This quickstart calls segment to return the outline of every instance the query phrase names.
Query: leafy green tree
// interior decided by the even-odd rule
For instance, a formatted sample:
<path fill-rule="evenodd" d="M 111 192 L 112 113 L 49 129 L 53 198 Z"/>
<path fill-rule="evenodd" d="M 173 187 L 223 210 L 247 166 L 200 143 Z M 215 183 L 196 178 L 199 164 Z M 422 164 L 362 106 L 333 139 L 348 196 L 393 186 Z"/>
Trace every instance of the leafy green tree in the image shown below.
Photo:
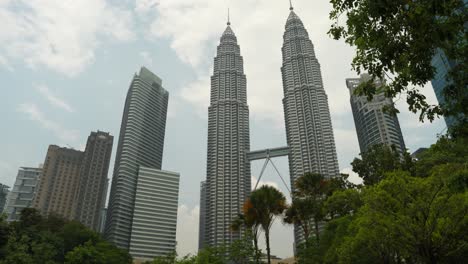
<path fill-rule="evenodd" d="M 6 214 L 0 214 L 0 259 L 4 258 L 5 254 L 6 247 L 8 240 L 10 229 L 10 228 L 6 220 L 7 217 Z"/>
<path fill-rule="evenodd" d="M 387 178 L 374 187 L 366 189 L 363 195 L 364 205 L 359 211 L 355 220 L 352 225 L 355 230 L 355 235 L 348 237 L 341 249 L 344 262 L 348 263 L 359 257 L 356 253 L 365 248 L 364 254 L 378 258 L 378 262 L 395 263 L 399 262 L 404 263 L 456 263 L 464 258 L 468 252 L 468 245 L 465 240 L 468 235 L 468 194 L 466 190 L 455 192 L 450 187 L 450 179 L 434 175 L 427 178 L 412 177 L 406 172 L 397 171 L 390 173 Z"/>
<path fill-rule="evenodd" d="M 226 248 L 225 246 L 219 246 L 217 247 L 206 247 L 199 251 L 197 258 L 197 264 L 225 264 Z"/>
<path fill-rule="evenodd" d="M 366 71 L 376 79 L 386 77 L 391 81 L 384 87 L 385 95 L 390 98 L 396 98 L 405 95 L 410 110 L 414 112 L 420 112 L 420 119 L 428 118 L 432 120 L 438 115 L 449 115 L 459 118 L 463 123 L 467 123 L 468 113 L 468 96 L 467 89 L 468 77 L 466 73 L 468 68 L 467 59 L 466 22 L 468 18 L 464 0 L 354 0 L 330 0 L 333 7 L 329 17 L 334 21 L 329 33 L 334 39 L 343 39 L 350 45 L 356 47 L 356 54 L 351 65 L 356 72 Z M 451 70 L 449 83 L 445 89 L 446 105 L 429 105 L 425 96 L 418 90 L 435 76 L 435 70 L 431 64 L 432 58 L 437 50 L 442 50 L 451 62 L 456 62 L 456 66 Z M 371 80 L 362 85 L 356 90 L 358 94 L 366 95 L 371 98 L 376 92 L 376 88 Z"/>
<path fill-rule="evenodd" d="M 263 230 L 265 235 L 266 247 L 268 262 L 268 264 L 272 263 L 271 262 L 270 241 L 270 229 L 275 219 L 279 215 L 281 215 L 286 208 L 286 199 L 284 195 L 280 191 L 273 187 L 264 185 L 259 188 L 251 193 L 249 199 L 252 205 L 256 212 L 256 215 Z"/>
<path fill-rule="evenodd" d="M 361 191 L 354 189 L 346 189 L 344 190 L 339 190 L 334 192 L 331 196 L 327 198 L 324 205 L 326 211 L 330 217 L 332 219 L 354 213 L 362 206 L 363 202 L 361 196 Z"/>
<path fill-rule="evenodd" d="M 351 164 L 354 172 L 356 172 L 363 180 L 365 185 L 372 185 L 376 184 L 382 180 L 386 172 L 389 172 L 397 170 L 413 171 L 413 161 L 407 152 L 401 158 L 394 146 L 390 147 L 382 144 L 377 144 L 372 146 L 365 152 L 360 154 L 362 159 L 355 158 Z"/>
<path fill-rule="evenodd" d="M 252 239 L 248 235 L 243 238 L 236 240 L 232 243 L 230 244 L 228 249 L 229 255 L 229 259 L 230 263 L 237 264 L 247 264 L 252 263 L 250 259 L 254 259 L 255 254 L 255 250 L 252 243 Z"/>

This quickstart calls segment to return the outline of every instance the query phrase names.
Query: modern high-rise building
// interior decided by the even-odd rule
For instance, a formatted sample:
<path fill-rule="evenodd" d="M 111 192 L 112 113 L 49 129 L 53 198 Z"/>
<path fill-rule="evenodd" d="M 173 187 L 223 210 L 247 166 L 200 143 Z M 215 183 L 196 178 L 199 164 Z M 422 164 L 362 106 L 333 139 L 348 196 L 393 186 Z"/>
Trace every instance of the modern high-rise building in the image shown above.
<path fill-rule="evenodd" d="M 368 81 L 372 78 L 367 74 L 362 74 L 360 78 L 350 78 L 345 80 L 350 93 L 350 100 L 359 143 L 360 147 L 361 153 L 366 152 L 372 145 L 383 144 L 390 146 L 394 146 L 401 156 L 406 150 L 405 145 L 397 116 L 385 111 L 385 108 L 390 108 L 394 107 L 393 101 L 389 98 L 388 99 L 382 91 L 376 93 L 371 101 L 368 101 L 366 96 L 359 96 L 354 94 L 355 89 L 363 82 Z M 374 82 L 378 90 L 382 85 L 383 80 L 375 80 Z"/>
<path fill-rule="evenodd" d="M 2 213 L 5 207 L 7 202 L 7 198 L 9 194 L 9 186 L 5 185 L 0 183 L 0 214 Z"/>
<path fill-rule="evenodd" d="M 144 251 L 142 244 L 131 243 L 132 233 L 132 222 L 138 217 L 133 214 L 141 211 L 135 207 L 139 203 L 135 200 L 142 194 L 138 194 L 139 188 L 149 188 L 156 193 L 158 189 L 152 184 L 147 187 L 138 185 L 139 172 L 143 173 L 143 168 L 160 170 L 162 165 L 163 151 L 169 93 L 162 86 L 162 80 L 143 66 L 139 73 L 135 75 L 130 85 L 125 102 L 114 169 L 105 228 L 105 237 L 119 247 L 134 252 L 139 252 L 138 246 Z M 144 227 L 152 235 L 152 228 L 161 228 L 154 223 L 151 227 Z M 158 207 L 158 202 L 154 201 L 150 204 Z"/>
<path fill-rule="evenodd" d="M 202 181 L 200 185 L 200 197 L 199 226 L 199 234 L 198 249 L 200 250 L 204 248 L 204 241 L 206 226 L 205 219 L 206 221 L 206 181 Z"/>
<path fill-rule="evenodd" d="M 98 231 L 102 211 L 105 206 L 108 184 L 108 178 L 107 178 L 113 143 L 113 136 L 106 132 L 99 131 L 92 132 L 88 138 L 81 165 L 79 184 L 77 187 L 76 200 L 76 208 L 75 219 L 92 229 Z"/>
<path fill-rule="evenodd" d="M 214 63 L 214 70 L 211 80 L 211 86 L 210 105 L 208 109 L 208 139 L 207 162 L 206 197 L 206 220 L 204 245 L 213 246 L 228 244 L 241 237 L 241 232 L 231 232 L 230 227 L 233 220 L 238 216 L 247 197 L 250 193 L 251 185 L 250 164 L 246 157 L 246 153 L 250 150 L 249 127 L 249 111 L 247 103 L 246 78 L 243 68 L 243 61 L 237 39 L 228 22 L 227 27 L 221 37 Z"/>
<path fill-rule="evenodd" d="M 319 62 L 315 56 L 314 47 L 302 22 L 291 6 L 289 17 L 287 18 L 283 40 L 282 53 L 283 61 L 281 69 L 283 82 L 284 97 L 283 102 L 286 127 L 287 142 L 290 149 L 289 156 L 289 162 L 291 185 L 294 189 L 294 183 L 297 178 L 307 172 L 318 173 L 328 178 L 338 175 L 339 171 L 333 131 L 326 93 L 323 86 Z M 303 241 L 303 235 L 299 228 L 295 228 L 295 237 L 296 245 Z"/>
<path fill-rule="evenodd" d="M 166 256 L 174 252 L 176 245 L 176 233 L 178 204 L 179 182 L 180 177 L 178 173 L 171 172 L 140 166 L 138 172 L 136 191 L 133 214 L 133 219 L 131 228 L 131 232 L 129 252 L 135 258 L 146 260 L 151 260 L 158 256 Z"/>
<path fill-rule="evenodd" d="M 76 195 L 77 189 L 80 179 L 80 173 L 81 163 L 83 156 L 83 152 L 68 148 L 64 148 L 54 145 L 50 145 L 46 156 L 41 176 L 36 190 L 36 194 L 33 201 L 33 207 L 39 210 L 41 214 L 45 215 L 52 214 L 56 214 L 70 220 L 74 220 L 76 209 Z"/>
<path fill-rule="evenodd" d="M 440 105 L 444 105 L 448 102 L 445 97 L 444 90 L 446 86 L 450 85 L 450 81 L 448 78 L 449 72 L 456 66 L 456 62 L 449 60 L 442 49 L 437 49 L 436 53 L 433 57 L 431 63 L 435 70 L 435 76 L 431 81 L 437 100 Z M 448 128 L 450 128 L 455 125 L 456 119 L 452 116 L 444 116 L 444 118 Z"/>
<path fill-rule="evenodd" d="M 24 208 L 32 207 L 32 202 L 34 197 L 37 184 L 42 171 L 42 168 L 21 167 L 18 172 L 14 185 L 8 197 L 7 203 L 5 207 L 4 211 L 7 215 L 7 221 L 14 221 L 19 220 L 21 212 Z"/>

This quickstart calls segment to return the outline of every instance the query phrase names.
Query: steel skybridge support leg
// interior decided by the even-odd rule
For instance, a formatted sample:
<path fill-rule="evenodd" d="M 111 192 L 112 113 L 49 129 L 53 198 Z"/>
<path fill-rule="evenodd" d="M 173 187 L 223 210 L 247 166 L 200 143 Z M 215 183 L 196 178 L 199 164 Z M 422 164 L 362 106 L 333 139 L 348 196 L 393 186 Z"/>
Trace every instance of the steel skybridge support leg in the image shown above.
<path fill-rule="evenodd" d="M 266 168 L 267 165 L 270 160 L 270 159 L 271 158 L 267 157 L 264 164 L 259 177 L 256 183 L 254 190 L 256 190 L 257 187 Z"/>
<path fill-rule="evenodd" d="M 284 185 L 288 191 L 291 197 L 292 197 L 291 191 L 287 185 L 284 179 L 275 165 L 272 159 L 271 162 L 271 163 L 279 176 L 282 181 Z"/>

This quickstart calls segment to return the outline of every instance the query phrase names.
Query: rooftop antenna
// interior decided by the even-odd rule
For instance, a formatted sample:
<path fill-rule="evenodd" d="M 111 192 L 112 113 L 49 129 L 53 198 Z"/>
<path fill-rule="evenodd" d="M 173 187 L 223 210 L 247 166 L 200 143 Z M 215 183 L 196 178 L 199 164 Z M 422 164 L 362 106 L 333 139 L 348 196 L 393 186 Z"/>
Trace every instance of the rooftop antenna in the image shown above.
<path fill-rule="evenodd" d="M 229 26 L 231 24 L 230 21 L 230 10 L 228 7 L 228 12 L 227 25 Z"/>
<path fill-rule="evenodd" d="M 290 9 L 292 12 L 293 9 L 292 0 L 289 0 L 290 4 Z"/>

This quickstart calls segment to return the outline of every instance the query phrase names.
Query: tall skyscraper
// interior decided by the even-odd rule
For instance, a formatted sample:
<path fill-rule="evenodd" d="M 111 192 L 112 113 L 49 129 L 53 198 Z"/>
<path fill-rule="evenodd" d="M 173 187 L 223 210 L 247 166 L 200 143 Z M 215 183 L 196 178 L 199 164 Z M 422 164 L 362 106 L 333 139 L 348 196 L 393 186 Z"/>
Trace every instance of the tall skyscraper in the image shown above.
<path fill-rule="evenodd" d="M 142 167 L 160 170 L 162 165 L 163 150 L 168 101 L 168 93 L 162 86 L 162 80 L 143 66 L 138 74 L 135 74 L 127 94 L 122 120 L 116 157 L 106 220 L 105 237 L 119 247 L 129 250 L 132 231 L 132 223 L 134 216 L 135 200 L 137 193 L 139 171 Z"/>
<path fill-rule="evenodd" d="M 293 188 L 295 179 L 307 172 L 319 173 L 328 178 L 337 175 L 339 171 L 331 120 L 326 93 L 323 86 L 319 63 L 315 55 L 314 47 L 302 22 L 291 6 L 289 16 L 286 23 L 282 49 L 283 63 L 281 68 L 283 83 L 284 97 L 283 102 L 286 126 L 287 142 L 290 148 L 289 159 L 291 185 Z M 295 228 L 295 237 L 296 245 L 303 241 L 303 235 L 298 228 Z"/>
<path fill-rule="evenodd" d="M 0 183 L 0 214 L 2 213 L 5 207 L 7 202 L 7 198 L 9 194 L 9 186 L 5 185 Z"/>
<path fill-rule="evenodd" d="M 68 148 L 64 148 L 54 145 L 50 145 L 47 153 L 35 196 L 33 203 L 33 207 L 39 210 L 41 214 L 46 215 L 53 213 L 61 216 L 69 220 L 73 220 L 76 212 L 76 193 L 80 178 L 80 173 L 81 163 L 83 156 L 83 152 Z"/>
<path fill-rule="evenodd" d="M 393 107 L 394 105 L 391 99 L 385 97 L 384 92 L 378 92 L 371 101 L 368 101 L 366 96 L 360 96 L 354 95 L 354 91 L 358 87 L 360 83 L 370 80 L 371 77 L 367 74 L 362 74 L 360 78 L 350 78 L 345 80 L 350 93 L 350 100 L 361 152 L 366 152 L 370 146 L 377 144 L 384 144 L 390 146 L 395 146 L 397 151 L 402 155 L 406 150 L 402 134 L 397 116 L 383 111 L 384 107 Z M 376 87 L 380 87 L 383 80 L 376 80 L 375 83 Z"/>
<path fill-rule="evenodd" d="M 81 165 L 79 183 L 77 187 L 76 202 L 77 202 L 76 207 L 75 219 L 92 229 L 98 232 L 101 215 L 101 212 L 104 208 L 107 194 L 108 178 L 107 178 L 113 143 L 113 137 L 108 133 L 100 131 L 92 132 L 88 138 Z"/>
<path fill-rule="evenodd" d="M 179 174 L 171 172 L 140 166 L 138 172 L 137 183 L 131 231 L 130 245 L 129 252 L 135 258 L 146 260 L 151 260 L 158 256 L 166 256 L 174 252 L 176 245 L 176 233 L 178 204 L 179 184 Z"/>
<path fill-rule="evenodd" d="M 229 244 L 233 241 L 240 238 L 242 232 L 232 232 L 229 228 L 232 222 L 238 215 L 251 189 L 250 163 L 246 158 L 246 153 L 250 150 L 249 127 L 249 111 L 247 103 L 246 84 L 246 78 L 243 68 L 243 61 L 237 39 L 228 22 L 227 27 L 221 37 L 219 46 L 217 48 L 217 55 L 214 60 L 214 72 L 211 78 L 211 86 L 210 105 L 208 109 L 208 148 L 207 152 L 206 213 L 205 245 L 210 246 Z"/>
<path fill-rule="evenodd" d="M 448 79 L 449 72 L 456 66 L 456 62 L 449 60 L 442 49 L 437 49 L 436 53 L 432 59 L 431 63 L 435 70 L 435 76 L 431 81 L 437 100 L 440 105 L 444 105 L 448 103 L 445 97 L 444 90 L 446 86 L 450 85 L 450 81 Z M 448 128 L 450 128 L 455 125 L 456 119 L 452 116 L 444 116 L 444 118 Z"/>
<path fill-rule="evenodd" d="M 206 218 L 206 181 L 202 181 L 200 185 L 200 197 L 199 226 L 199 234 L 198 249 L 200 250 L 204 248 L 204 240 L 206 229 L 206 222 L 205 224 Z"/>
<path fill-rule="evenodd" d="M 7 221 L 14 221 L 19 220 L 21 212 L 24 208 L 32 207 L 32 202 L 35 194 L 36 188 L 40 175 L 42 171 L 42 168 L 37 168 L 21 167 L 18 172 L 14 185 L 8 197 L 8 200 L 6 205 L 4 211 L 7 215 Z"/>

